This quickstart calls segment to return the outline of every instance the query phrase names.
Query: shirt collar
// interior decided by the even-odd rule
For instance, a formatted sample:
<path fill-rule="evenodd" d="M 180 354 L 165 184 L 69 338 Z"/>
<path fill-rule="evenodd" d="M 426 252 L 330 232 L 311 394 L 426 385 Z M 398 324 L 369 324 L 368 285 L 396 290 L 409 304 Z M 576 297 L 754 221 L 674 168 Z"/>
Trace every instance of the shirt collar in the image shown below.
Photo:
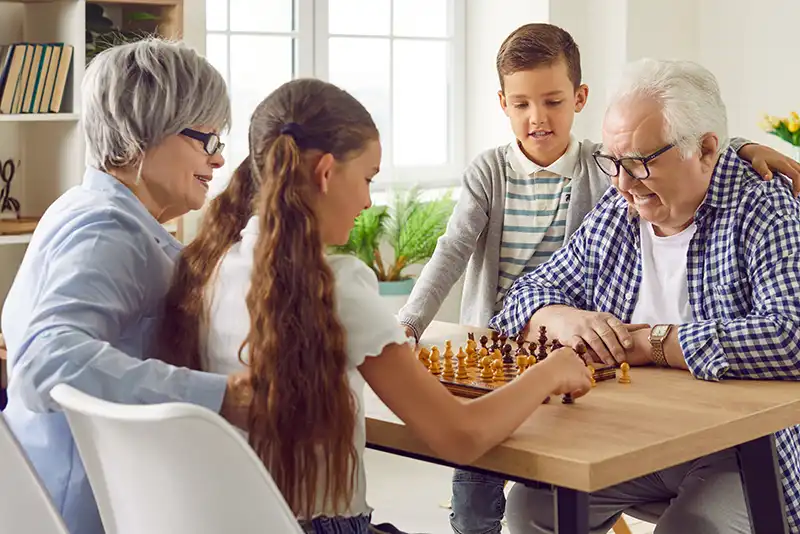
<path fill-rule="evenodd" d="M 580 157 L 580 142 L 571 134 L 569 146 L 564 154 L 549 166 L 543 167 L 535 163 L 526 157 L 519 145 L 519 142 L 515 139 L 511 144 L 511 148 L 514 156 L 512 159 L 512 166 L 517 173 L 527 176 L 533 176 L 534 174 L 544 170 L 563 177 L 572 178 Z"/>
<path fill-rule="evenodd" d="M 127 212 L 138 220 L 150 232 L 157 243 L 164 249 L 172 249 L 176 254 L 182 249 L 183 245 L 168 232 L 152 215 L 135 195 L 127 187 L 114 177 L 107 173 L 92 167 L 87 167 L 84 176 L 82 185 L 84 189 L 108 193 Z"/>

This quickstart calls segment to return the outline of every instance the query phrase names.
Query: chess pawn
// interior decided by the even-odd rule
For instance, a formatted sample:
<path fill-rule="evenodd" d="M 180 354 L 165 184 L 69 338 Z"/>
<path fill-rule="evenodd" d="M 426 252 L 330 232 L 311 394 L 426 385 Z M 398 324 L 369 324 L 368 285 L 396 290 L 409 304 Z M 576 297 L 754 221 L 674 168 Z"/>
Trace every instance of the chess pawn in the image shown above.
<path fill-rule="evenodd" d="M 492 366 L 492 359 L 487 355 L 482 357 L 480 361 L 482 369 L 481 371 L 480 378 L 486 380 L 491 380 L 493 377 L 492 369 L 491 364 Z"/>
<path fill-rule="evenodd" d="M 590 371 L 591 375 L 590 376 L 591 386 L 594 387 L 596 386 L 595 372 L 595 368 L 591 365 L 587 365 L 587 367 Z"/>
<path fill-rule="evenodd" d="M 488 351 L 486 347 L 482 347 L 479 352 L 478 359 L 478 364 L 480 368 L 483 368 L 483 364 L 484 358 L 490 357 L 488 355 Z"/>
<path fill-rule="evenodd" d="M 452 358 L 454 355 L 452 348 L 452 344 L 450 340 L 446 340 L 448 341 L 445 341 L 445 350 L 444 357 L 447 358 Z"/>
<path fill-rule="evenodd" d="M 537 363 L 537 359 L 535 355 L 531 354 L 527 359 L 526 369 L 532 367 Z"/>
<path fill-rule="evenodd" d="M 487 348 L 488 340 L 487 336 L 486 335 L 482 335 L 484 336 L 481 336 L 480 341 L 481 346 L 483 349 Z"/>
<path fill-rule="evenodd" d="M 521 354 L 516 356 L 516 361 L 518 369 L 518 376 L 524 373 L 527 367 L 528 357 Z"/>
<path fill-rule="evenodd" d="M 509 337 L 507 333 L 504 332 L 500 334 L 499 339 L 500 339 L 500 343 L 503 347 L 505 345 L 508 338 Z"/>
<path fill-rule="evenodd" d="M 621 375 L 618 380 L 619 383 L 624 384 L 630 384 L 631 382 L 630 375 L 629 377 L 630 365 L 626 362 L 624 362 L 620 365 Z"/>
<path fill-rule="evenodd" d="M 554 338 L 551 343 L 551 351 L 553 351 L 563 347 L 561 343 L 558 339 Z"/>
<path fill-rule="evenodd" d="M 444 367 L 443 376 L 445 379 L 452 380 L 455 376 L 453 365 L 452 356 L 450 357 L 445 356 L 444 361 Z"/>
<path fill-rule="evenodd" d="M 495 349 L 494 349 L 492 353 L 492 359 L 495 360 L 502 360 L 503 357 L 501 352 L 499 348 Z"/>
<path fill-rule="evenodd" d="M 467 355 L 464 351 L 460 349 L 457 355 L 458 364 L 457 365 L 456 378 L 462 380 L 468 378 L 466 361 Z"/>
<path fill-rule="evenodd" d="M 427 369 L 429 369 L 431 364 L 430 361 L 430 352 L 426 347 L 422 347 L 419 352 L 419 359 L 425 367 Z"/>
<path fill-rule="evenodd" d="M 438 347 L 434 346 L 431 351 L 431 357 L 430 359 L 431 363 L 429 369 L 432 374 L 437 375 L 441 374 L 440 359 L 440 355 Z"/>
<path fill-rule="evenodd" d="M 504 379 L 503 363 L 502 360 L 495 360 L 492 364 L 494 371 L 494 380 L 499 381 L 505 380 Z"/>

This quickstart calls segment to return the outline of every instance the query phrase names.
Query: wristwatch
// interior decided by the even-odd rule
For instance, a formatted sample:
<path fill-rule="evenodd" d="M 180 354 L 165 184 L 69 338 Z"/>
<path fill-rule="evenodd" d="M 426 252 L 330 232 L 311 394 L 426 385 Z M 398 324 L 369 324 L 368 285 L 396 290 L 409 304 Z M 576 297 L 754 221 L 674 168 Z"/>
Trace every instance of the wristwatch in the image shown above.
<path fill-rule="evenodd" d="M 669 365 L 666 359 L 663 346 L 664 341 L 668 335 L 672 327 L 670 324 L 660 324 L 652 327 L 649 338 L 651 346 L 651 358 L 658 366 L 669 367 Z"/>

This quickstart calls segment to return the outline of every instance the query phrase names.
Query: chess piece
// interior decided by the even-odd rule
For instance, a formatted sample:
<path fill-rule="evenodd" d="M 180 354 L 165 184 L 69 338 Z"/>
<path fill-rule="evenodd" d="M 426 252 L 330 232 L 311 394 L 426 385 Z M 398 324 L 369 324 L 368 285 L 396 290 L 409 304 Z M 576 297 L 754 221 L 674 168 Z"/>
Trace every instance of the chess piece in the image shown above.
<path fill-rule="evenodd" d="M 580 358 L 585 361 L 583 362 L 587 364 L 585 356 L 586 352 L 587 352 L 586 347 L 583 343 L 578 343 L 575 347 L 575 351 Z"/>
<path fill-rule="evenodd" d="M 480 363 L 482 368 L 480 378 L 484 380 L 490 380 L 493 378 L 492 367 L 491 369 L 492 362 L 491 358 L 487 355 L 486 355 L 481 358 Z"/>
<path fill-rule="evenodd" d="M 503 332 L 502 332 L 499 337 L 501 346 L 505 346 L 506 342 L 508 338 L 509 337 L 507 333 Z"/>
<path fill-rule="evenodd" d="M 491 331 L 491 337 L 492 343 L 491 350 L 493 351 L 499 348 L 499 332 L 495 331 Z"/>
<path fill-rule="evenodd" d="M 510 365 L 514 363 L 514 360 L 511 354 L 512 350 L 512 346 L 510 344 L 506 344 L 503 348 L 503 359 L 504 363 Z"/>
<path fill-rule="evenodd" d="M 483 347 L 482 347 L 478 353 L 478 357 L 477 358 L 479 367 L 482 369 L 483 368 L 483 364 L 482 363 L 484 358 L 489 356 L 487 348 Z"/>
<path fill-rule="evenodd" d="M 474 339 L 470 339 L 467 341 L 466 356 L 466 361 L 468 365 L 473 365 L 475 362 L 475 343 Z"/>
<path fill-rule="evenodd" d="M 496 360 L 491 364 L 494 370 L 494 381 L 503 381 L 505 377 L 504 376 L 503 364 L 502 360 Z"/>
<path fill-rule="evenodd" d="M 486 335 L 482 335 L 480 339 L 480 344 L 482 348 L 487 348 L 488 339 Z"/>
<path fill-rule="evenodd" d="M 498 360 L 502 361 L 503 358 L 499 348 L 497 348 L 493 350 L 492 355 L 492 359 L 494 360 Z"/>
<path fill-rule="evenodd" d="M 545 338 L 545 343 L 541 342 L 541 337 L 538 349 L 538 360 L 541 361 L 547 358 L 548 352 L 546 344 L 546 340 Z"/>
<path fill-rule="evenodd" d="M 557 350 L 563 346 L 560 341 L 556 338 L 554 338 L 551 343 L 551 351 Z"/>
<path fill-rule="evenodd" d="M 594 387 L 596 386 L 595 371 L 594 367 L 591 365 L 587 365 L 587 367 L 590 371 L 591 375 L 590 376 L 591 386 Z"/>
<path fill-rule="evenodd" d="M 536 342 L 532 341 L 529 344 L 528 350 L 530 355 L 535 355 L 537 346 Z"/>
<path fill-rule="evenodd" d="M 531 354 L 527 359 L 526 369 L 532 367 L 537 363 L 537 359 L 535 355 Z"/>
<path fill-rule="evenodd" d="M 445 350 L 444 357 L 452 359 L 454 355 L 452 348 L 452 344 L 450 340 L 446 340 L 448 341 L 445 341 Z"/>
<path fill-rule="evenodd" d="M 422 347 L 419 352 L 418 358 L 422 362 L 426 369 L 430 369 L 430 352 L 426 347 Z"/>
<path fill-rule="evenodd" d="M 457 358 L 458 361 L 456 373 L 456 378 L 462 380 L 468 378 L 467 369 L 467 362 L 466 364 L 467 354 L 460 348 Z"/>
<path fill-rule="evenodd" d="M 528 363 L 528 357 L 524 355 L 520 354 L 516 356 L 516 360 L 518 371 L 518 376 L 524 373 L 527 367 Z"/>
<path fill-rule="evenodd" d="M 569 393 L 562 395 L 562 403 L 565 404 L 574 404 L 574 399 L 570 393 Z"/>
<path fill-rule="evenodd" d="M 437 346 L 433 346 L 431 352 L 430 365 L 429 369 L 432 374 L 437 375 L 441 374 L 440 359 L 440 355 L 439 350 Z"/>
<path fill-rule="evenodd" d="M 631 382 L 630 375 L 629 377 L 630 365 L 626 362 L 624 362 L 620 365 L 621 375 L 618 380 L 619 383 L 624 384 L 630 384 Z"/>
<path fill-rule="evenodd" d="M 452 357 L 447 357 L 445 356 L 444 360 L 444 364 L 443 377 L 448 380 L 452 380 L 455 376 Z"/>
<path fill-rule="evenodd" d="M 468 332 L 468 341 L 475 341 L 474 332 Z"/>

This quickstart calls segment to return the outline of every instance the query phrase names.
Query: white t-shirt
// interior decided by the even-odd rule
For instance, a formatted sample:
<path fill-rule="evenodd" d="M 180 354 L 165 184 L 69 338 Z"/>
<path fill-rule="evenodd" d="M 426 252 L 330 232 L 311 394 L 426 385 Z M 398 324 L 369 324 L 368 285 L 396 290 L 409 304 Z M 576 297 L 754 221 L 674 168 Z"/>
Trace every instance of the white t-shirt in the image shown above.
<path fill-rule="evenodd" d="M 678 234 L 662 237 L 655 235 L 652 224 L 640 218 L 640 230 L 642 273 L 642 280 L 632 318 L 632 323 L 663 324 L 673 324 L 678 325 L 692 322 L 693 316 L 688 294 L 687 255 L 690 242 L 697 229 L 695 222 Z"/>
<path fill-rule="evenodd" d="M 404 331 L 379 294 L 376 276 L 363 262 L 353 256 L 330 256 L 328 260 L 335 277 L 336 312 L 346 334 L 349 384 L 357 403 L 356 423 L 354 441 L 358 457 L 357 474 L 353 497 L 348 510 L 342 515 L 349 516 L 372 513 L 366 502 L 366 488 L 363 455 L 365 444 L 365 418 L 363 404 L 364 380 L 357 368 L 369 356 L 378 356 L 386 345 L 393 343 L 402 344 L 408 342 Z M 202 359 L 205 371 L 226 374 L 241 371 L 242 365 L 238 358 L 239 349 L 249 330 L 250 322 L 245 300 L 250 284 L 254 248 L 258 235 L 258 219 L 252 216 L 242 233 L 242 240 L 234 245 L 221 260 L 218 270 L 206 295 L 209 314 L 208 328 L 201 335 Z M 314 515 L 334 516 L 334 511 L 322 503 L 324 480 L 319 480 L 317 501 Z M 246 350 L 241 356 L 247 361 Z"/>

